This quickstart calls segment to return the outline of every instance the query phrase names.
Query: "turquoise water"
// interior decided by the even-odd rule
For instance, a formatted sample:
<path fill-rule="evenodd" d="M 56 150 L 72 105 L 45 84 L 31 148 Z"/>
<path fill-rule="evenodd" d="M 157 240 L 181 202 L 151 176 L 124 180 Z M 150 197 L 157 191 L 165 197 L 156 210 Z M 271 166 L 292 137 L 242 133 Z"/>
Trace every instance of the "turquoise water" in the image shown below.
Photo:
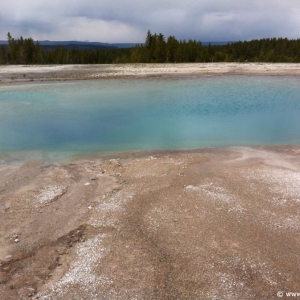
<path fill-rule="evenodd" d="M 300 86 L 298 77 L 218 76 L 186 79 L 143 79 L 86 81 L 55 83 L 0 86 L 0 152 L 20 151 L 71 152 L 77 153 L 86 152 L 118 151 L 150 149 L 209 147 L 220 146 L 281 144 L 300 144 Z"/>

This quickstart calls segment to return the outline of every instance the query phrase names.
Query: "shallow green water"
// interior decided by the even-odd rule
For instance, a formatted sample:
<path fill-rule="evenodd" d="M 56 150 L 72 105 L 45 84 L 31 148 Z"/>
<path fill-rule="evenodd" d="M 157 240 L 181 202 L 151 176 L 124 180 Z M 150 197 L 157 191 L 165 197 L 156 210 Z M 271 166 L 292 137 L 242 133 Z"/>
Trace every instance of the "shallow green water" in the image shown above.
<path fill-rule="evenodd" d="M 270 144 L 300 144 L 300 86 L 298 77 L 236 76 L 217 76 L 186 79 L 143 79 L 86 81 L 40 84 L 30 84 L 14 86 L 0 86 L 0 152 L 6 152 L 36 150 L 47 153 L 120 151 L 150 149 L 179 148 L 189 148 L 219 146 Z"/>

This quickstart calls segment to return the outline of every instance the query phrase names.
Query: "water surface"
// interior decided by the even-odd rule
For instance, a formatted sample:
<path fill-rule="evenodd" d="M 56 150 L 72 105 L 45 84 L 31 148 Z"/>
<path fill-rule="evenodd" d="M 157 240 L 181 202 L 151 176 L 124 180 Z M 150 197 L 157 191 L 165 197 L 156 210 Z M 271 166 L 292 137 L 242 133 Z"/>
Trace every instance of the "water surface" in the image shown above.
<path fill-rule="evenodd" d="M 15 85 L 0 86 L 0 152 L 29 151 L 41 151 L 45 153 L 72 153 L 156 149 L 164 149 L 248 145 L 287 144 L 300 144 L 300 86 L 298 77 L 238 76 L 215 76 L 186 79 L 143 79 L 84 81 L 56 83 Z"/>

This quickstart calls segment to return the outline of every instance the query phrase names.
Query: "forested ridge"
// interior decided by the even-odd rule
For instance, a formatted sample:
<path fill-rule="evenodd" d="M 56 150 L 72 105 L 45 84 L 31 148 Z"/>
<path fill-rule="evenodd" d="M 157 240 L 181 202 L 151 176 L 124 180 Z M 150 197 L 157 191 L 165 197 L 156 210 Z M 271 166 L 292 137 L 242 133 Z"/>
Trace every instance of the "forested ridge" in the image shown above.
<path fill-rule="evenodd" d="M 132 48 L 106 49 L 87 49 L 83 50 L 77 49 L 67 49 L 60 45 L 57 49 L 45 50 L 39 43 L 31 38 L 24 38 L 22 37 L 15 39 L 8 33 L 8 46 L 2 45 L 0 49 L 0 64 L 100 64 L 123 63 L 150 63 L 213 62 L 300 62 L 300 39 L 294 40 L 290 40 L 286 38 L 269 38 L 257 40 L 236 42 L 225 45 L 212 45 L 204 46 L 200 41 L 192 40 L 178 40 L 173 36 L 165 38 L 163 34 L 153 34 L 148 30 L 144 44 L 137 45 Z"/>

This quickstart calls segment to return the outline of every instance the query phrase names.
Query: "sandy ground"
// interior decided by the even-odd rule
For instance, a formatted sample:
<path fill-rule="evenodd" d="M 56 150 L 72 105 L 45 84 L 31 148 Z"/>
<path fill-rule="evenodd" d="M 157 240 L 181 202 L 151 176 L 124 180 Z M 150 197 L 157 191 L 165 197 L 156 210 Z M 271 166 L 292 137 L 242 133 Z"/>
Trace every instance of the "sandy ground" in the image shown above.
<path fill-rule="evenodd" d="M 277 64 L 259 63 L 184 63 L 182 64 L 132 64 L 86 65 L 72 65 L 24 66 L 20 65 L 12 66 L 0 66 L 0 83 L 35 81 L 82 80 L 108 78 L 147 77 L 166 77 L 201 76 L 224 75 L 283 75 L 300 76 L 300 64 L 293 64 L 279 63 Z"/>
<path fill-rule="evenodd" d="M 277 299 L 277 292 L 300 292 L 300 237 L 300 146 L 274 146 L 270 147 L 241 147 L 184 151 L 141 152 L 77 158 L 69 162 L 51 163 L 38 161 L 16 162 L 5 162 L 3 157 L 0 166 L 0 299 L 227 299 Z"/>

